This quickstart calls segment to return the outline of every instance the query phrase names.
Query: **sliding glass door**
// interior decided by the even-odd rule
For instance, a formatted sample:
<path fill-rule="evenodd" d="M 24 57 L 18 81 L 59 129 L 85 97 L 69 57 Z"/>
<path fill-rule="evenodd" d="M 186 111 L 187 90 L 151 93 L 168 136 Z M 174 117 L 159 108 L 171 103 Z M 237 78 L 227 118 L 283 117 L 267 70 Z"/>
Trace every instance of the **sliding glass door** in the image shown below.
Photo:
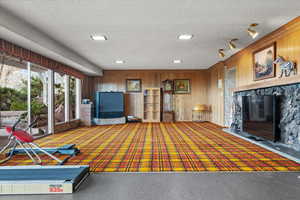
<path fill-rule="evenodd" d="M 46 134 L 48 133 L 48 98 L 49 94 L 48 87 L 48 76 L 47 69 L 41 67 L 30 63 L 29 67 L 30 77 L 30 86 L 28 89 L 30 96 L 28 105 L 30 105 L 30 109 L 28 110 L 30 114 L 30 121 L 32 122 L 36 121 L 35 128 L 37 128 L 31 131 L 35 134 L 43 133 Z"/>
<path fill-rule="evenodd" d="M 28 88 L 27 81 L 28 77 L 27 62 L 21 61 L 12 57 L 6 56 L 2 56 L 0 66 L 0 128 L 5 126 L 12 125 L 20 115 L 26 113 L 28 110 Z"/>
<path fill-rule="evenodd" d="M 0 135 L 5 126 L 12 125 L 21 114 L 27 114 L 26 121 L 23 125 L 24 128 L 33 122 L 37 122 L 31 130 L 31 134 L 46 134 L 54 132 L 53 128 L 56 124 L 68 122 L 79 118 L 79 108 L 81 93 L 81 88 L 80 80 L 74 77 L 52 71 L 35 64 L 4 55 L 0 55 Z"/>
<path fill-rule="evenodd" d="M 72 120 L 76 119 L 76 78 L 72 76 L 70 76 L 70 78 L 69 82 L 70 80 L 69 87 L 70 85 L 69 89 L 70 87 L 69 96 L 69 101 L 70 103 L 69 102 L 70 108 L 69 108 L 70 110 L 69 115 L 70 115 L 69 119 Z"/>
<path fill-rule="evenodd" d="M 54 109 L 55 123 L 58 124 L 64 122 L 65 122 L 65 79 L 64 81 L 65 76 L 64 74 L 60 74 L 56 72 L 54 74 Z"/>

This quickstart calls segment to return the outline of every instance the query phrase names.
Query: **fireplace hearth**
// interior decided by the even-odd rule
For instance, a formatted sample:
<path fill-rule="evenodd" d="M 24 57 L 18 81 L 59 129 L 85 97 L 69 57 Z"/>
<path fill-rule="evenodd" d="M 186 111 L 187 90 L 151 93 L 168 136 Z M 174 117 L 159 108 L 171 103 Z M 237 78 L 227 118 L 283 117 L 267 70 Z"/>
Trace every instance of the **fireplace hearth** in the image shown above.
<path fill-rule="evenodd" d="M 242 117 L 242 96 L 253 96 L 272 95 L 276 95 L 280 96 L 280 100 L 278 108 L 280 109 L 280 121 L 277 125 L 279 129 L 280 138 L 281 138 L 279 142 L 288 145 L 295 150 L 300 151 L 300 84 L 298 83 L 290 85 L 282 86 L 278 86 L 266 88 L 262 88 L 244 91 L 235 92 L 233 99 L 233 107 L 232 118 L 233 120 L 230 129 L 235 133 L 241 133 L 243 124 Z"/>

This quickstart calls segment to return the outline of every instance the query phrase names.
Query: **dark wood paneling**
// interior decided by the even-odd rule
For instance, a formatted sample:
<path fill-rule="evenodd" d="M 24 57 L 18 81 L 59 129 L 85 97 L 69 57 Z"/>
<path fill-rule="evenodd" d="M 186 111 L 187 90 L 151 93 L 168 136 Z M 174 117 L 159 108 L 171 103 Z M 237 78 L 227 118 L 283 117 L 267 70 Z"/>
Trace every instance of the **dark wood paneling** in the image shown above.
<path fill-rule="evenodd" d="M 167 79 L 191 79 L 191 94 L 182 94 L 174 95 L 174 103 L 175 119 L 178 121 L 187 121 L 192 120 L 192 107 L 197 104 L 208 104 L 207 87 L 209 78 L 207 70 L 139 70 L 112 70 L 110 71 L 104 71 L 104 75 L 101 77 L 96 77 L 94 81 L 96 91 L 121 91 L 126 92 L 125 83 L 126 79 L 142 79 L 142 88 L 150 88 L 161 87 L 161 82 Z M 142 117 L 142 111 L 143 113 L 142 105 L 142 93 L 126 93 L 125 96 L 126 109 L 125 110 L 127 115 L 132 115 Z"/>
<path fill-rule="evenodd" d="M 24 60 L 31 62 L 46 68 L 53 70 L 57 72 L 66 74 L 74 76 L 78 78 L 83 79 L 85 78 L 85 75 L 81 72 L 80 71 L 62 63 L 49 58 L 40 54 L 34 52 L 25 48 L 23 48 L 19 46 L 4 40 L 0 38 L 0 52 L 3 52 L 8 55 Z"/>

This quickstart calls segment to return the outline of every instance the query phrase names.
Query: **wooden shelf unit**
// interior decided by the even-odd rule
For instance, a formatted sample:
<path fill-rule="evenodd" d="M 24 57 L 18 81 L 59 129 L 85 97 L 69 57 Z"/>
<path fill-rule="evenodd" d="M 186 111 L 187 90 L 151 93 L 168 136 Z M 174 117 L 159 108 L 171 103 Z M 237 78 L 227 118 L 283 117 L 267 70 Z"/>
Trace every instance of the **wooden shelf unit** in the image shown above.
<path fill-rule="evenodd" d="M 143 122 L 160 122 L 161 120 L 161 92 L 160 88 L 147 88 L 144 90 L 143 99 Z"/>

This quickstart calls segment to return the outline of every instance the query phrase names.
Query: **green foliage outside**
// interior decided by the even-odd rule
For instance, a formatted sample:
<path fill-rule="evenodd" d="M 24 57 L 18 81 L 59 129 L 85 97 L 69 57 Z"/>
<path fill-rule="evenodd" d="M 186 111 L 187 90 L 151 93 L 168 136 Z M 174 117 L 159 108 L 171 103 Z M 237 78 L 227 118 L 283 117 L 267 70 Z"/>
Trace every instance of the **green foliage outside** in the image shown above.
<path fill-rule="evenodd" d="M 27 80 L 22 80 L 22 85 L 20 89 L 19 90 L 10 88 L 2 87 L 0 87 L 0 110 L 3 111 L 26 111 L 27 109 Z M 37 115 L 42 114 L 47 112 L 47 106 L 39 99 L 42 95 L 43 89 L 43 83 L 41 79 L 37 77 L 32 77 L 31 84 L 31 111 L 32 115 Z"/>
<path fill-rule="evenodd" d="M 22 84 L 20 89 L 16 89 L 4 87 L 0 87 L 0 111 L 27 111 L 27 80 L 22 80 Z M 42 80 L 38 77 L 32 77 L 31 82 L 31 110 L 32 115 L 38 115 L 42 114 L 47 113 L 47 106 L 42 102 L 43 84 Z M 59 107 L 60 105 L 64 104 L 65 99 L 64 92 L 64 88 L 63 84 L 59 83 L 54 85 L 55 91 L 55 109 Z M 70 78 L 70 98 L 71 112 L 72 116 L 75 116 L 75 109 L 73 108 L 75 104 L 75 85 L 76 83 L 75 78 Z"/>
<path fill-rule="evenodd" d="M 27 94 L 12 88 L 0 87 L 0 109 L 1 111 L 5 111 L 16 110 L 16 111 L 27 110 L 27 104 L 26 106 L 27 98 Z"/>
<path fill-rule="evenodd" d="M 76 97 L 76 79 L 72 77 L 70 79 L 70 103 L 71 107 L 70 110 L 71 118 L 73 117 L 74 119 L 75 115 L 75 111 Z"/>

